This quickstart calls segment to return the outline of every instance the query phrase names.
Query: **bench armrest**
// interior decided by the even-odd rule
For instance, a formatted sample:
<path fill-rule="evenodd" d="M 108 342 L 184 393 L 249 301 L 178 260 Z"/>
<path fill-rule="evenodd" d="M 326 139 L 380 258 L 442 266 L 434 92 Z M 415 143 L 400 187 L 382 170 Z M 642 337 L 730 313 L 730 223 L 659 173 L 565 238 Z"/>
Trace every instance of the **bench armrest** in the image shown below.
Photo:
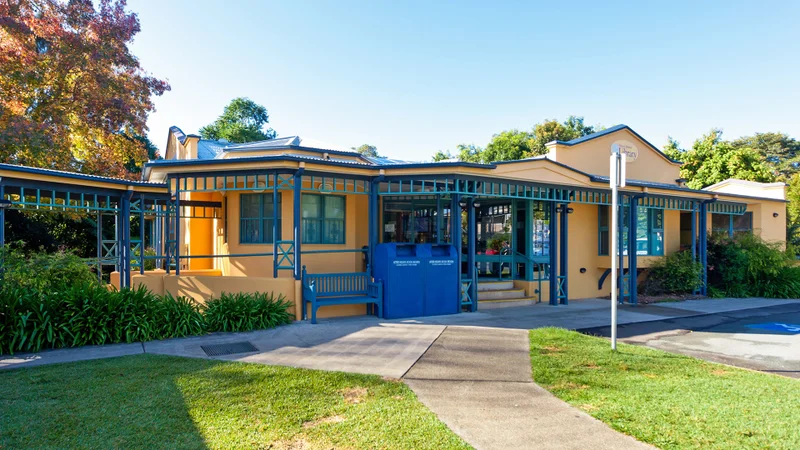
<path fill-rule="evenodd" d="M 383 286 L 381 281 L 377 281 L 373 282 L 368 282 L 367 287 L 367 292 L 368 296 L 381 300 L 382 300 L 383 296 Z"/>

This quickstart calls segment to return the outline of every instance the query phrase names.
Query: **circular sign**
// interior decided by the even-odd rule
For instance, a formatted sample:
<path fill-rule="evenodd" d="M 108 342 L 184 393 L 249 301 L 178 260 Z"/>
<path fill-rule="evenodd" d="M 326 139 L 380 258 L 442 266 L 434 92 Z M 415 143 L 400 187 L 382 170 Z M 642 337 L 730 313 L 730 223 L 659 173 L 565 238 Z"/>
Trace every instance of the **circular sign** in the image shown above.
<path fill-rule="evenodd" d="M 620 153 L 626 155 L 626 162 L 635 162 L 638 157 L 639 152 L 637 147 L 632 143 L 628 141 L 624 140 L 620 140 L 614 142 L 611 146 L 611 154 Z"/>

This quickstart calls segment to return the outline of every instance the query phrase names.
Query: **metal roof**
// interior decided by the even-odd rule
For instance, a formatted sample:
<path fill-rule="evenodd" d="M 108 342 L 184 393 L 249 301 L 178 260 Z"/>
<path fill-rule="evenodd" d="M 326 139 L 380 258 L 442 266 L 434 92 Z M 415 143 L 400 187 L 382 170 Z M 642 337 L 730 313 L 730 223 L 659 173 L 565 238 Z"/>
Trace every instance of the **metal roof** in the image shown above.
<path fill-rule="evenodd" d="M 86 174 L 60 170 L 33 167 L 27 166 L 8 164 L 0 164 L 0 170 L 5 170 L 24 173 L 61 177 L 73 179 L 95 181 L 122 185 L 127 186 L 141 186 L 166 187 L 166 184 L 147 181 L 129 180 L 120 178 Z"/>
<path fill-rule="evenodd" d="M 222 153 L 225 146 L 230 145 L 230 143 L 226 141 L 220 141 L 206 140 L 202 139 L 198 141 L 198 159 L 213 159 Z"/>

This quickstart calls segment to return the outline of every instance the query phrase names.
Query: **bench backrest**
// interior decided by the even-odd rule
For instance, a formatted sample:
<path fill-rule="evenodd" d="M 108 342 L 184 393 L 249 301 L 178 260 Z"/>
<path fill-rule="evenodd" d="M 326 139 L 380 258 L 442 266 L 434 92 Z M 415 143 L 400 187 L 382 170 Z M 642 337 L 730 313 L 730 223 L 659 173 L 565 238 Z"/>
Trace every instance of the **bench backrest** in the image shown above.
<path fill-rule="evenodd" d="M 315 294 L 321 297 L 328 296 L 351 295 L 368 295 L 368 274 L 364 272 L 356 272 L 354 273 L 314 274 L 303 273 L 303 284 L 307 286 L 313 286 Z"/>

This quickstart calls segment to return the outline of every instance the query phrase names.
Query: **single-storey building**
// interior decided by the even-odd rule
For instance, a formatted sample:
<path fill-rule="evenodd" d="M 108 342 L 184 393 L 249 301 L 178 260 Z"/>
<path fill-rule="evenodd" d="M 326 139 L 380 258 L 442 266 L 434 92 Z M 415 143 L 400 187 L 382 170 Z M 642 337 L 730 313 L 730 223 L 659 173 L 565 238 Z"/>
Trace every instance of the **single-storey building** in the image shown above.
<path fill-rule="evenodd" d="M 98 259 L 119 269 L 112 282 L 124 286 L 144 285 L 158 293 L 169 292 L 202 300 L 222 292 L 273 291 L 296 303 L 296 316 L 301 317 L 303 267 L 308 274 L 365 273 L 371 279 L 376 246 L 382 243 L 452 244 L 458 253 L 463 309 L 475 311 L 484 302 L 509 300 L 566 304 L 569 300 L 609 295 L 611 255 L 621 262 L 621 299 L 635 303 L 637 282 L 651 262 L 684 248 L 704 263 L 706 236 L 711 232 L 756 232 L 768 241 L 786 241 L 785 185 L 728 180 L 701 190 L 688 189 L 679 175 L 679 165 L 629 127 L 620 125 L 574 140 L 549 142 L 547 155 L 520 160 L 481 164 L 454 161 L 420 163 L 370 157 L 297 136 L 240 144 L 204 140 L 171 127 L 163 159 L 146 163 L 140 183 L 0 164 L 0 196 L 17 208 L 46 207 L 41 197 L 51 196 L 53 205 L 94 214 L 114 214 L 120 232 L 112 243 L 98 242 Z M 628 183 L 620 192 L 620 249 L 610 249 L 609 153 L 613 143 L 625 148 Z M 368 305 L 322 306 L 320 316 L 366 314 Z M 141 217 L 139 236 L 130 236 L 130 217 Z M 157 270 L 146 270 L 148 259 Z"/>

